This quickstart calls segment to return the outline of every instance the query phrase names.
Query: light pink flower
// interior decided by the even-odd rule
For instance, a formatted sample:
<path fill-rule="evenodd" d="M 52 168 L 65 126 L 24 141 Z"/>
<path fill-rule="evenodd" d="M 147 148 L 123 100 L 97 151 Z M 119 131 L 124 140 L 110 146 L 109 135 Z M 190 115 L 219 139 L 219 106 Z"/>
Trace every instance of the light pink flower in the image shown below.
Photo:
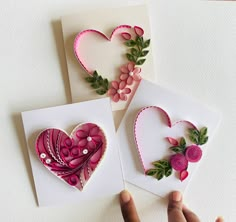
<path fill-rule="evenodd" d="M 129 94 L 131 93 L 131 89 L 129 88 L 125 88 L 126 84 L 126 82 L 124 81 L 119 82 L 117 81 L 112 81 L 111 84 L 111 86 L 109 90 L 108 91 L 108 95 L 111 96 L 111 97 L 114 102 L 118 102 L 120 100 L 126 101 L 127 99 L 127 95 L 125 94 Z"/>
<path fill-rule="evenodd" d="M 130 85 L 134 82 L 132 81 L 137 81 L 141 80 L 141 76 L 138 74 L 141 72 L 141 68 L 137 67 L 135 67 L 135 63 L 131 62 L 129 62 L 129 63 L 121 67 L 120 70 L 121 71 L 120 80 L 125 81 L 127 85 Z"/>
<path fill-rule="evenodd" d="M 100 131 L 99 127 L 98 127 L 94 124 L 90 123 L 83 126 L 82 125 L 82 129 L 77 131 L 76 135 L 79 140 L 78 145 L 80 147 L 87 147 L 89 149 L 94 149 L 96 147 L 97 143 L 101 142 L 101 136 L 99 135 Z"/>

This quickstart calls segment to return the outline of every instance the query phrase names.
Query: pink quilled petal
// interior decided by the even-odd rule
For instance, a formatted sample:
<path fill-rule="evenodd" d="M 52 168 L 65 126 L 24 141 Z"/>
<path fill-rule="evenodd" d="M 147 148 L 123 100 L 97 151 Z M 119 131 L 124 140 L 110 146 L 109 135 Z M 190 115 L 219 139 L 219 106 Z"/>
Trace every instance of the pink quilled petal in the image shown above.
<path fill-rule="evenodd" d="M 143 36 L 144 32 L 144 31 L 141 27 L 137 26 L 134 26 L 134 30 L 137 35 L 139 36 Z"/>
<path fill-rule="evenodd" d="M 87 131 L 79 130 L 76 132 L 76 136 L 79 138 L 84 138 L 88 136 L 88 132 Z"/>
<path fill-rule="evenodd" d="M 117 92 L 112 98 L 112 99 L 114 102 L 118 102 L 120 98 L 119 94 Z"/>
<path fill-rule="evenodd" d="M 176 146 L 178 145 L 178 141 L 175 139 L 171 137 L 166 137 L 167 140 L 171 145 Z"/>
<path fill-rule="evenodd" d="M 188 171 L 186 170 L 184 170 L 180 172 L 180 180 L 183 181 L 188 177 Z"/>
<path fill-rule="evenodd" d="M 122 32 L 121 34 L 122 38 L 126 40 L 130 40 L 131 39 L 131 35 L 130 34 L 126 32 Z"/>
<path fill-rule="evenodd" d="M 116 81 L 112 81 L 111 84 L 114 89 L 118 90 L 119 88 L 119 83 Z"/>
<path fill-rule="evenodd" d="M 129 71 L 126 65 L 121 67 L 120 66 L 120 71 L 125 74 L 128 74 L 129 72 Z"/>
<path fill-rule="evenodd" d="M 92 137 L 93 141 L 98 142 L 99 142 L 103 139 L 102 138 L 101 136 L 94 136 Z"/>
<path fill-rule="evenodd" d="M 116 94 L 117 90 L 113 88 L 110 88 L 108 91 L 108 95 L 112 96 Z"/>
<path fill-rule="evenodd" d="M 123 93 L 120 94 L 120 99 L 124 101 L 128 100 L 127 99 L 127 96 Z"/>
<path fill-rule="evenodd" d="M 133 79 L 136 81 L 138 81 L 142 79 L 140 75 L 139 74 L 135 74 L 134 76 L 133 74 Z"/>
<path fill-rule="evenodd" d="M 120 76 L 120 80 L 125 80 L 130 76 L 127 74 L 121 74 Z"/>
<path fill-rule="evenodd" d="M 139 67 L 135 67 L 135 69 L 133 71 L 134 74 L 139 74 L 141 72 L 141 68 Z"/>
<path fill-rule="evenodd" d="M 78 142 L 78 145 L 82 147 L 86 146 L 87 142 L 87 138 L 85 139 L 83 139 Z"/>
<path fill-rule="evenodd" d="M 126 82 L 125 81 L 121 81 L 119 84 L 119 89 L 121 89 L 121 90 L 125 88 L 126 84 Z"/>
<path fill-rule="evenodd" d="M 130 94 L 131 93 L 131 89 L 129 88 L 125 88 L 124 90 L 123 88 L 123 93 L 126 94 Z"/>
<path fill-rule="evenodd" d="M 94 149 L 96 146 L 95 142 L 93 141 L 91 141 L 87 143 L 88 148 L 90 149 Z"/>
<path fill-rule="evenodd" d="M 131 76 L 129 76 L 127 80 L 127 85 L 131 85 L 133 82 L 133 77 Z"/>
<path fill-rule="evenodd" d="M 93 127 L 90 131 L 89 136 L 94 137 L 92 136 L 96 136 L 99 132 L 99 128 L 97 126 Z"/>
<path fill-rule="evenodd" d="M 131 72 L 134 70 L 135 64 L 133 62 L 129 62 L 127 66 L 130 73 Z"/>
<path fill-rule="evenodd" d="M 84 124 L 86 125 L 82 125 L 82 130 L 86 132 L 87 134 L 87 136 L 90 130 L 90 128 L 89 124 Z"/>

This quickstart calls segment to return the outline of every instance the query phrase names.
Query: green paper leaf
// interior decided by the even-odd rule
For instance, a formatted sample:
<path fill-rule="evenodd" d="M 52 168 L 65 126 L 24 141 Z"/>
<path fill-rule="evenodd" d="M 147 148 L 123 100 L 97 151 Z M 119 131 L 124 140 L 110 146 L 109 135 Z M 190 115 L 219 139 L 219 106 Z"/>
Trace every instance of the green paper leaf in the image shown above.
<path fill-rule="evenodd" d="M 92 77 L 86 77 L 85 80 L 90 83 L 96 82 L 94 81 L 96 80 Z"/>
<path fill-rule="evenodd" d="M 128 53 L 126 55 L 128 60 L 134 62 L 135 62 L 135 60 L 134 56 Z"/>
<path fill-rule="evenodd" d="M 148 50 L 145 50 L 141 52 L 140 57 L 142 57 L 146 56 L 149 52 Z"/>
<path fill-rule="evenodd" d="M 103 95 L 108 91 L 103 89 L 99 89 L 95 91 L 97 92 L 96 93 L 100 95 Z"/>
<path fill-rule="evenodd" d="M 207 130 L 208 132 L 207 127 L 203 127 L 202 129 L 201 127 L 200 134 L 202 136 L 206 136 L 207 134 Z"/>
<path fill-rule="evenodd" d="M 199 136 L 200 132 L 196 129 L 189 129 L 189 133 L 192 135 L 194 135 Z"/>
<path fill-rule="evenodd" d="M 145 48 L 149 47 L 150 43 L 150 39 L 149 39 L 145 41 L 143 45 L 143 48 Z"/>
<path fill-rule="evenodd" d="M 135 48 L 131 48 L 131 54 L 134 56 L 138 56 L 139 53 L 137 49 Z"/>
<path fill-rule="evenodd" d="M 98 74 L 96 70 L 93 72 L 93 77 L 96 78 L 98 77 Z"/>
<path fill-rule="evenodd" d="M 196 136 L 190 134 L 189 137 L 189 138 L 193 143 L 198 144 L 198 138 L 197 140 Z"/>
<path fill-rule="evenodd" d="M 154 176 L 157 172 L 157 170 L 155 169 L 149 169 L 146 173 L 146 175 L 150 176 Z"/>
<path fill-rule="evenodd" d="M 181 147 L 177 146 L 174 146 L 170 147 L 171 150 L 176 153 L 182 153 L 184 149 Z"/>
<path fill-rule="evenodd" d="M 137 36 L 136 39 L 136 44 L 142 47 L 143 43 L 143 37 Z"/>
<path fill-rule="evenodd" d="M 125 45 L 129 47 L 132 47 L 136 45 L 136 42 L 133 40 L 129 40 L 125 42 Z"/>
<path fill-rule="evenodd" d="M 199 145 L 203 145 L 204 144 L 208 141 L 208 137 L 204 137 L 200 139 Z"/>
<path fill-rule="evenodd" d="M 156 175 L 156 179 L 159 180 L 161 180 L 164 176 L 164 172 L 162 171 L 158 171 Z"/>
<path fill-rule="evenodd" d="M 186 141 L 184 137 L 183 136 L 180 140 L 180 146 L 184 148 L 186 147 Z"/>
<path fill-rule="evenodd" d="M 145 63 L 144 62 L 147 60 L 145 59 L 141 59 L 136 62 L 137 65 L 141 65 Z"/>
<path fill-rule="evenodd" d="M 166 171 L 165 172 L 165 176 L 167 177 L 171 175 L 172 173 L 172 168 L 170 168 Z"/>
<path fill-rule="evenodd" d="M 99 83 L 97 82 L 93 83 L 91 85 L 92 88 L 97 89 L 100 87 Z"/>

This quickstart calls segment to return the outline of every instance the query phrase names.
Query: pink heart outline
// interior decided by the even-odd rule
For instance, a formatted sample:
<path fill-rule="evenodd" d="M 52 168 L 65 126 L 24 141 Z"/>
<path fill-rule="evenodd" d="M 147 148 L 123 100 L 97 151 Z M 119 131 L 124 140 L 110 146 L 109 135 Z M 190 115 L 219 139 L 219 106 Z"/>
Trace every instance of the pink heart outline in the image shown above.
<path fill-rule="evenodd" d="M 180 120 L 173 123 L 172 123 L 170 118 L 168 114 L 165 110 L 160 107 L 156 106 L 146 106 L 148 107 L 144 107 L 140 110 L 139 111 L 134 121 L 134 126 L 133 130 L 135 143 L 136 145 L 136 150 L 137 148 L 139 158 L 142 165 L 143 172 L 146 176 L 146 170 L 147 170 L 144 165 L 144 161 L 142 156 L 141 149 L 138 142 L 137 133 L 137 125 L 140 118 L 140 115 L 148 109 L 156 109 L 157 111 L 162 113 L 165 117 L 167 124 L 168 127 L 171 128 L 180 123 L 184 123 L 183 122 L 188 124 L 191 125 L 192 128 L 197 129 L 197 128 L 192 122 L 185 120 Z M 166 137 L 167 139 L 170 137 Z"/>
<path fill-rule="evenodd" d="M 105 134 L 101 127 L 93 123 L 83 123 L 76 126 L 73 130 L 70 135 L 64 131 L 60 129 L 54 128 L 48 128 L 42 131 L 37 137 L 35 145 L 36 153 L 38 157 L 41 162 L 49 171 L 62 180 L 68 184 L 82 191 L 84 187 L 94 172 L 97 168 L 104 156 L 105 152 L 107 148 L 107 142 Z"/>
<path fill-rule="evenodd" d="M 77 59 L 85 71 L 90 75 L 92 75 L 93 71 L 89 71 L 89 68 L 82 62 L 82 58 L 80 54 L 77 50 L 78 45 L 80 44 L 81 38 L 83 36 L 88 33 L 95 33 L 99 35 L 105 39 L 109 41 L 111 41 L 115 33 L 120 29 L 127 28 L 127 29 L 131 29 L 132 27 L 129 25 L 119 25 L 121 26 L 117 26 L 112 32 L 108 38 L 104 33 L 103 33 L 97 30 L 93 29 L 89 29 L 82 31 L 75 37 L 73 49 L 74 49 L 74 53 Z"/>

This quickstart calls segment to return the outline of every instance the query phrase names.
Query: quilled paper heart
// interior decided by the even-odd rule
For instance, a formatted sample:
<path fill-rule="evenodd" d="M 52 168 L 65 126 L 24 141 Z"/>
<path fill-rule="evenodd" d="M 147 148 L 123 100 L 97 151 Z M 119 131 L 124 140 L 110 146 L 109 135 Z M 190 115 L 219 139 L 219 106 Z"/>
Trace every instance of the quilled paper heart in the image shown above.
<path fill-rule="evenodd" d="M 167 177 L 171 175 L 173 169 L 179 172 L 179 179 L 182 181 L 187 178 L 188 174 L 187 168 L 189 163 L 197 162 L 201 159 L 202 151 L 199 145 L 202 145 L 206 143 L 208 139 L 207 132 L 207 128 L 205 127 L 199 130 L 191 122 L 184 120 L 178 121 L 172 124 L 169 116 L 166 111 L 159 107 L 155 106 L 149 106 L 145 107 L 139 111 L 136 117 L 134 125 L 134 136 L 136 145 L 142 165 L 145 174 L 152 176 L 159 180 L 165 176 Z M 156 124 L 157 126 L 156 130 L 154 134 L 149 132 L 153 137 L 157 136 L 158 142 L 155 138 L 156 144 L 154 150 L 148 150 L 147 146 L 150 142 L 148 136 L 148 129 L 142 125 L 148 124 L 144 121 L 146 121 L 151 114 L 152 116 L 149 120 L 148 125 L 156 123 L 152 121 L 159 120 Z M 160 144 L 164 145 L 162 139 L 165 139 L 168 143 L 172 145 L 169 150 L 173 154 L 168 158 L 166 157 L 165 146 L 161 147 Z M 162 153 L 163 156 L 158 156 L 165 159 L 157 160 L 155 158 L 156 153 Z M 152 152 L 153 157 L 149 155 L 145 155 L 145 152 Z M 189 139 L 185 139 L 186 132 L 190 133 L 189 134 Z M 148 169 L 151 163 L 155 167 L 151 169 Z M 190 145 L 187 145 L 187 142 L 194 143 Z M 170 136 L 171 132 L 176 138 Z M 144 128 L 145 132 L 141 129 Z M 156 120 L 156 116 L 158 116 Z M 173 129 L 175 132 L 173 133 Z"/>
<path fill-rule="evenodd" d="M 70 136 L 66 133 L 60 129 L 52 128 L 47 129 L 40 133 L 36 141 L 36 152 L 38 157 L 45 167 L 55 175 L 66 182 L 68 184 L 82 191 L 85 185 L 90 178 L 94 171 L 96 170 L 104 155 L 106 150 L 107 144 L 105 133 L 103 131 L 99 126 L 93 123 L 84 123 L 75 127 Z"/>
<path fill-rule="evenodd" d="M 101 95 L 108 94 L 111 98 L 113 102 L 127 101 L 128 96 L 132 97 L 132 91 L 134 91 L 142 77 L 140 76 L 141 69 L 139 66 L 143 65 L 146 60 L 145 58 L 149 52 L 147 49 L 150 44 L 150 39 L 146 40 L 143 39 L 144 31 L 141 27 L 135 26 L 134 27 L 127 25 L 120 25 L 114 29 L 109 37 L 97 30 L 92 29 L 84 30 L 77 35 L 74 42 L 74 52 L 77 59 L 86 72 L 90 75 L 84 79 L 87 81 L 97 94 Z M 104 77 L 99 73 L 105 69 L 113 80 Z M 108 47 L 110 50 L 108 55 L 104 56 Z M 115 48 L 110 49 L 112 44 L 106 44 L 112 42 Z M 107 58 L 102 63 L 101 58 Z M 128 49 L 126 51 L 124 45 Z M 124 61 L 128 59 L 128 63 Z M 121 68 L 118 69 L 117 65 Z"/>

